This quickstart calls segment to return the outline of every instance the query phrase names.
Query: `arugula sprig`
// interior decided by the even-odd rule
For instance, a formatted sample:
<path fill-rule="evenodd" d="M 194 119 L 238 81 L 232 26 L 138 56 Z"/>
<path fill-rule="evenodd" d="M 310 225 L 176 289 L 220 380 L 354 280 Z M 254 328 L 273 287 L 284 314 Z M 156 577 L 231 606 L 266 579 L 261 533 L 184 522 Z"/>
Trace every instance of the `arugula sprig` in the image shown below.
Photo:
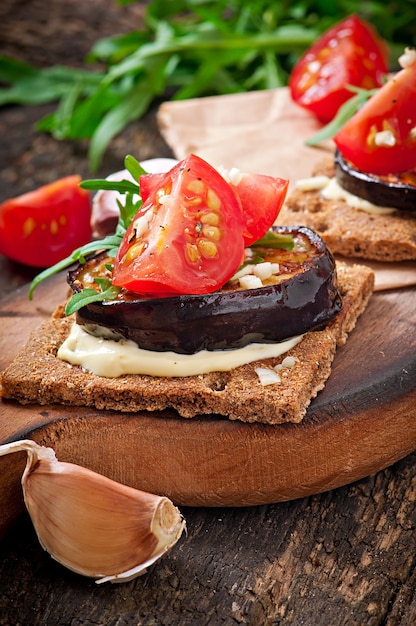
<path fill-rule="evenodd" d="M 141 205 L 139 177 L 147 173 L 133 156 L 128 155 L 123 163 L 135 182 L 129 180 L 113 181 L 106 179 L 85 180 L 80 184 L 83 188 L 93 191 L 105 189 L 117 191 L 125 196 L 124 204 L 118 201 L 119 217 L 115 233 L 98 240 L 92 241 L 77 249 L 69 256 L 38 274 L 33 280 L 29 289 L 29 299 L 33 299 L 33 294 L 38 285 L 45 280 L 77 263 L 84 264 L 88 256 L 95 252 L 106 251 L 109 257 L 115 257 L 126 231 Z M 88 303 L 115 299 L 120 291 L 112 285 L 110 279 L 104 278 L 96 278 L 95 281 L 99 287 L 99 291 L 92 288 L 85 289 L 73 295 L 66 305 L 65 314 L 70 315 Z"/>
<path fill-rule="evenodd" d="M 84 306 L 96 302 L 100 302 L 104 300 L 108 300 L 110 301 L 116 299 L 120 291 L 120 289 L 112 284 L 110 278 L 100 278 L 96 277 L 95 281 L 100 288 L 100 292 L 93 288 L 85 288 L 81 291 L 74 294 L 67 303 L 65 309 L 65 314 L 68 316 L 74 313 Z"/>
<path fill-rule="evenodd" d="M 355 94 L 350 98 L 339 108 L 337 113 L 334 118 L 314 135 L 306 140 L 306 145 L 315 146 L 322 142 L 333 138 L 336 134 L 346 123 L 378 90 L 378 88 L 368 90 L 350 85 L 346 87 Z"/>
<path fill-rule="evenodd" d="M 262 238 L 258 240 L 251 244 L 250 248 L 265 248 L 280 249 L 284 249 L 289 251 L 293 249 L 295 244 L 293 236 L 290 234 L 284 234 L 269 230 L 265 234 Z"/>

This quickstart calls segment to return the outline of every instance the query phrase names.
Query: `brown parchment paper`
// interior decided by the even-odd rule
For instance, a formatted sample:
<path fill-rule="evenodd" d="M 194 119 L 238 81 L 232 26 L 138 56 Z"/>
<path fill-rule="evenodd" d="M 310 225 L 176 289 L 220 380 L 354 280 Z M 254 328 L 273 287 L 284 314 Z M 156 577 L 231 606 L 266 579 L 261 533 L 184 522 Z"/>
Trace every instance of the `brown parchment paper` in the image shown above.
<path fill-rule="evenodd" d="M 311 148 L 305 145 L 305 138 L 312 136 L 320 127 L 319 123 L 307 112 L 292 102 L 287 88 L 193 99 L 178 102 L 172 101 L 163 103 L 158 112 L 158 121 L 161 132 L 179 160 L 185 157 L 192 152 L 197 154 L 215 166 L 236 167 L 242 170 L 288 178 L 291 181 L 308 176 L 312 168 L 332 146 L 328 146 L 322 149 Z"/>
<path fill-rule="evenodd" d="M 325 154 L 333 150 L 333 144 L 329 141 L 318 148 L 305 146 L 305 140 L 315 134 L 321 127 L 319 123 L 310 113 L 293 103 L 288 88 L 283 88 L 222 96 L 216 96 L 178 101 L 163 102 L 158 111 L 158 122 L 161 133 L 178 159 L 183 159 L 190 153 L 195 153 L 216 167 L 222 166 L 226 168 L 236 167 L 244 171 L 273 175 L 289 179 L 289 192 L 296 180 L 310 176 L 312 170 Z M 396 263 L 382 263 L 368 262 L 361 260 L 347 261 L 370 265 L 375 272 L 375 290 L 381 290 L 416 285 L 416 262 Z"/>

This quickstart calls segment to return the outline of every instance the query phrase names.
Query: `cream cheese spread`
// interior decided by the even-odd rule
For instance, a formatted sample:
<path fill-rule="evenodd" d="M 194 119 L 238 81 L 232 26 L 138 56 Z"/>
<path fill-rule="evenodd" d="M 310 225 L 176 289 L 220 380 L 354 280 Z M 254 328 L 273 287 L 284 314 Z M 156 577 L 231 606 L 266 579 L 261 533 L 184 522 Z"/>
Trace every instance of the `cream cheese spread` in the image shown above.
<path fill-rule="evenodd" d="M 129 340 L 122 340 L 118 341 L 96 337 L 84 331 L 80 325 L 73 323 L 70 333 L 59 349 L 58 358 L 81 367 L 97 375 L 109 378 L 113 378 L 128 374 L 139 374 L 160 377 L 170 377 L 193 376 L 218 371 L 227 371 L 254 361 L 280 356 L 288 351 L 301 341 L 303 336 L 297 336 L 280 343 L 252 343 L 242 348 L 234 349 L 209 351 L 203 350 L 191 355 L 181 354 L 173 352 L 159 352 L 142 349 L 135 343 Z"/>
<path fill-rule="evenodd" d="M 336 179 L 325 176 L 316 176 L 305 179 L 297 180 L 296 187 L 303 191 L 319 190 L 325 199 L 332 200 L 343 200 L 352 208 L 376 215 L 387 215 L 395 212 L 396 208 L 378 206 L 343 189 L 338 183 Z"/>

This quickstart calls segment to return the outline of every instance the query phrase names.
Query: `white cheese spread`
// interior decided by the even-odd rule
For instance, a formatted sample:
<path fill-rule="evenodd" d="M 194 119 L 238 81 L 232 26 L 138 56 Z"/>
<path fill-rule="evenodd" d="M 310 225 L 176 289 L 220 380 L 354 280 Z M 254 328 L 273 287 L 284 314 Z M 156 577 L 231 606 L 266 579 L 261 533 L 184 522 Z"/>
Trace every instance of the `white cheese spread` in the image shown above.
<path fill-rule="evenodd" d="M 297 336 L 280 343 L 255 343 L 236 349 L 209 351 L 205 350 L 189 355 L 172 352 L 159 352 L 141 349 L 133 341 L 127 340 L 117 341 L 96 337 L 84 331 L 80 325 L 74 323 L 68 336 L 59 349 L 58 354 L 59 358 L 72 364 L 81 366 L 86 370 L 104 377 L 113 378 L 128 374 L 138 374 L 162 377 L 168 377 L 193 376 L 216 371 L 228 371 L 242 365 L 262 359 L 277 357 L 287 352 L 302 340 L 302 336 Z"/>
<path fill-rule="evenodd" d="M 394 213 L 397 209 L 390 207 L 384 207 L 376 205 L 345 190 L 339 185 L 336 179 L 325 176 L 316 176 L 305 179 L 297 180 L 296 187 L 303 191 L 308 191 L 315 190 L 320 191 L 324 198 L 330 200 L 343 200 L 352 208 L 366 212 L 370 214 L 383 215 Z"/>

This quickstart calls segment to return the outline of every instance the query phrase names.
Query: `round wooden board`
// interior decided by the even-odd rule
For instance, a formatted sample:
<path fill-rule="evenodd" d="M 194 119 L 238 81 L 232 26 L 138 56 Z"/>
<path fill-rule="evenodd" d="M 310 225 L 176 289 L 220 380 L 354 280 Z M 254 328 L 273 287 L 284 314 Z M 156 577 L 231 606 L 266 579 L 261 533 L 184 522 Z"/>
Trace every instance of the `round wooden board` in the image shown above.
<path fill-rule="evenodd" d="M 1 402 L 0 443 L 28 437 L 54 448 L 59 459 L 84 465 L 124 483 L 152 492 L 169 496 L 179 506 L 239 506 L 263 504 L 298 498 L 342 486 L 386 467 L 416 449 L 416 288 L 376 292 L 344 347 L 338 349 L 326 387 L 311 404 L 302 424 L 272 426 L 245 424 L 213 416 L 186 420 L 173 413 L 151 413 L 123 414 L 60 406 L 22 406 L 6 400 Z M 65 291 L 61 276 L 40 286 L 33 303 L 27 300 L 27 289 L 22 289 L 0 303 L 2 326 L 0 341 L 0 368 L 8 364 L 33 329 L 64 299 Z M 23 507 L 19 482 L 25 458 L 19 454 L 0 458 L 0 530 L 8 525 Z"/>

